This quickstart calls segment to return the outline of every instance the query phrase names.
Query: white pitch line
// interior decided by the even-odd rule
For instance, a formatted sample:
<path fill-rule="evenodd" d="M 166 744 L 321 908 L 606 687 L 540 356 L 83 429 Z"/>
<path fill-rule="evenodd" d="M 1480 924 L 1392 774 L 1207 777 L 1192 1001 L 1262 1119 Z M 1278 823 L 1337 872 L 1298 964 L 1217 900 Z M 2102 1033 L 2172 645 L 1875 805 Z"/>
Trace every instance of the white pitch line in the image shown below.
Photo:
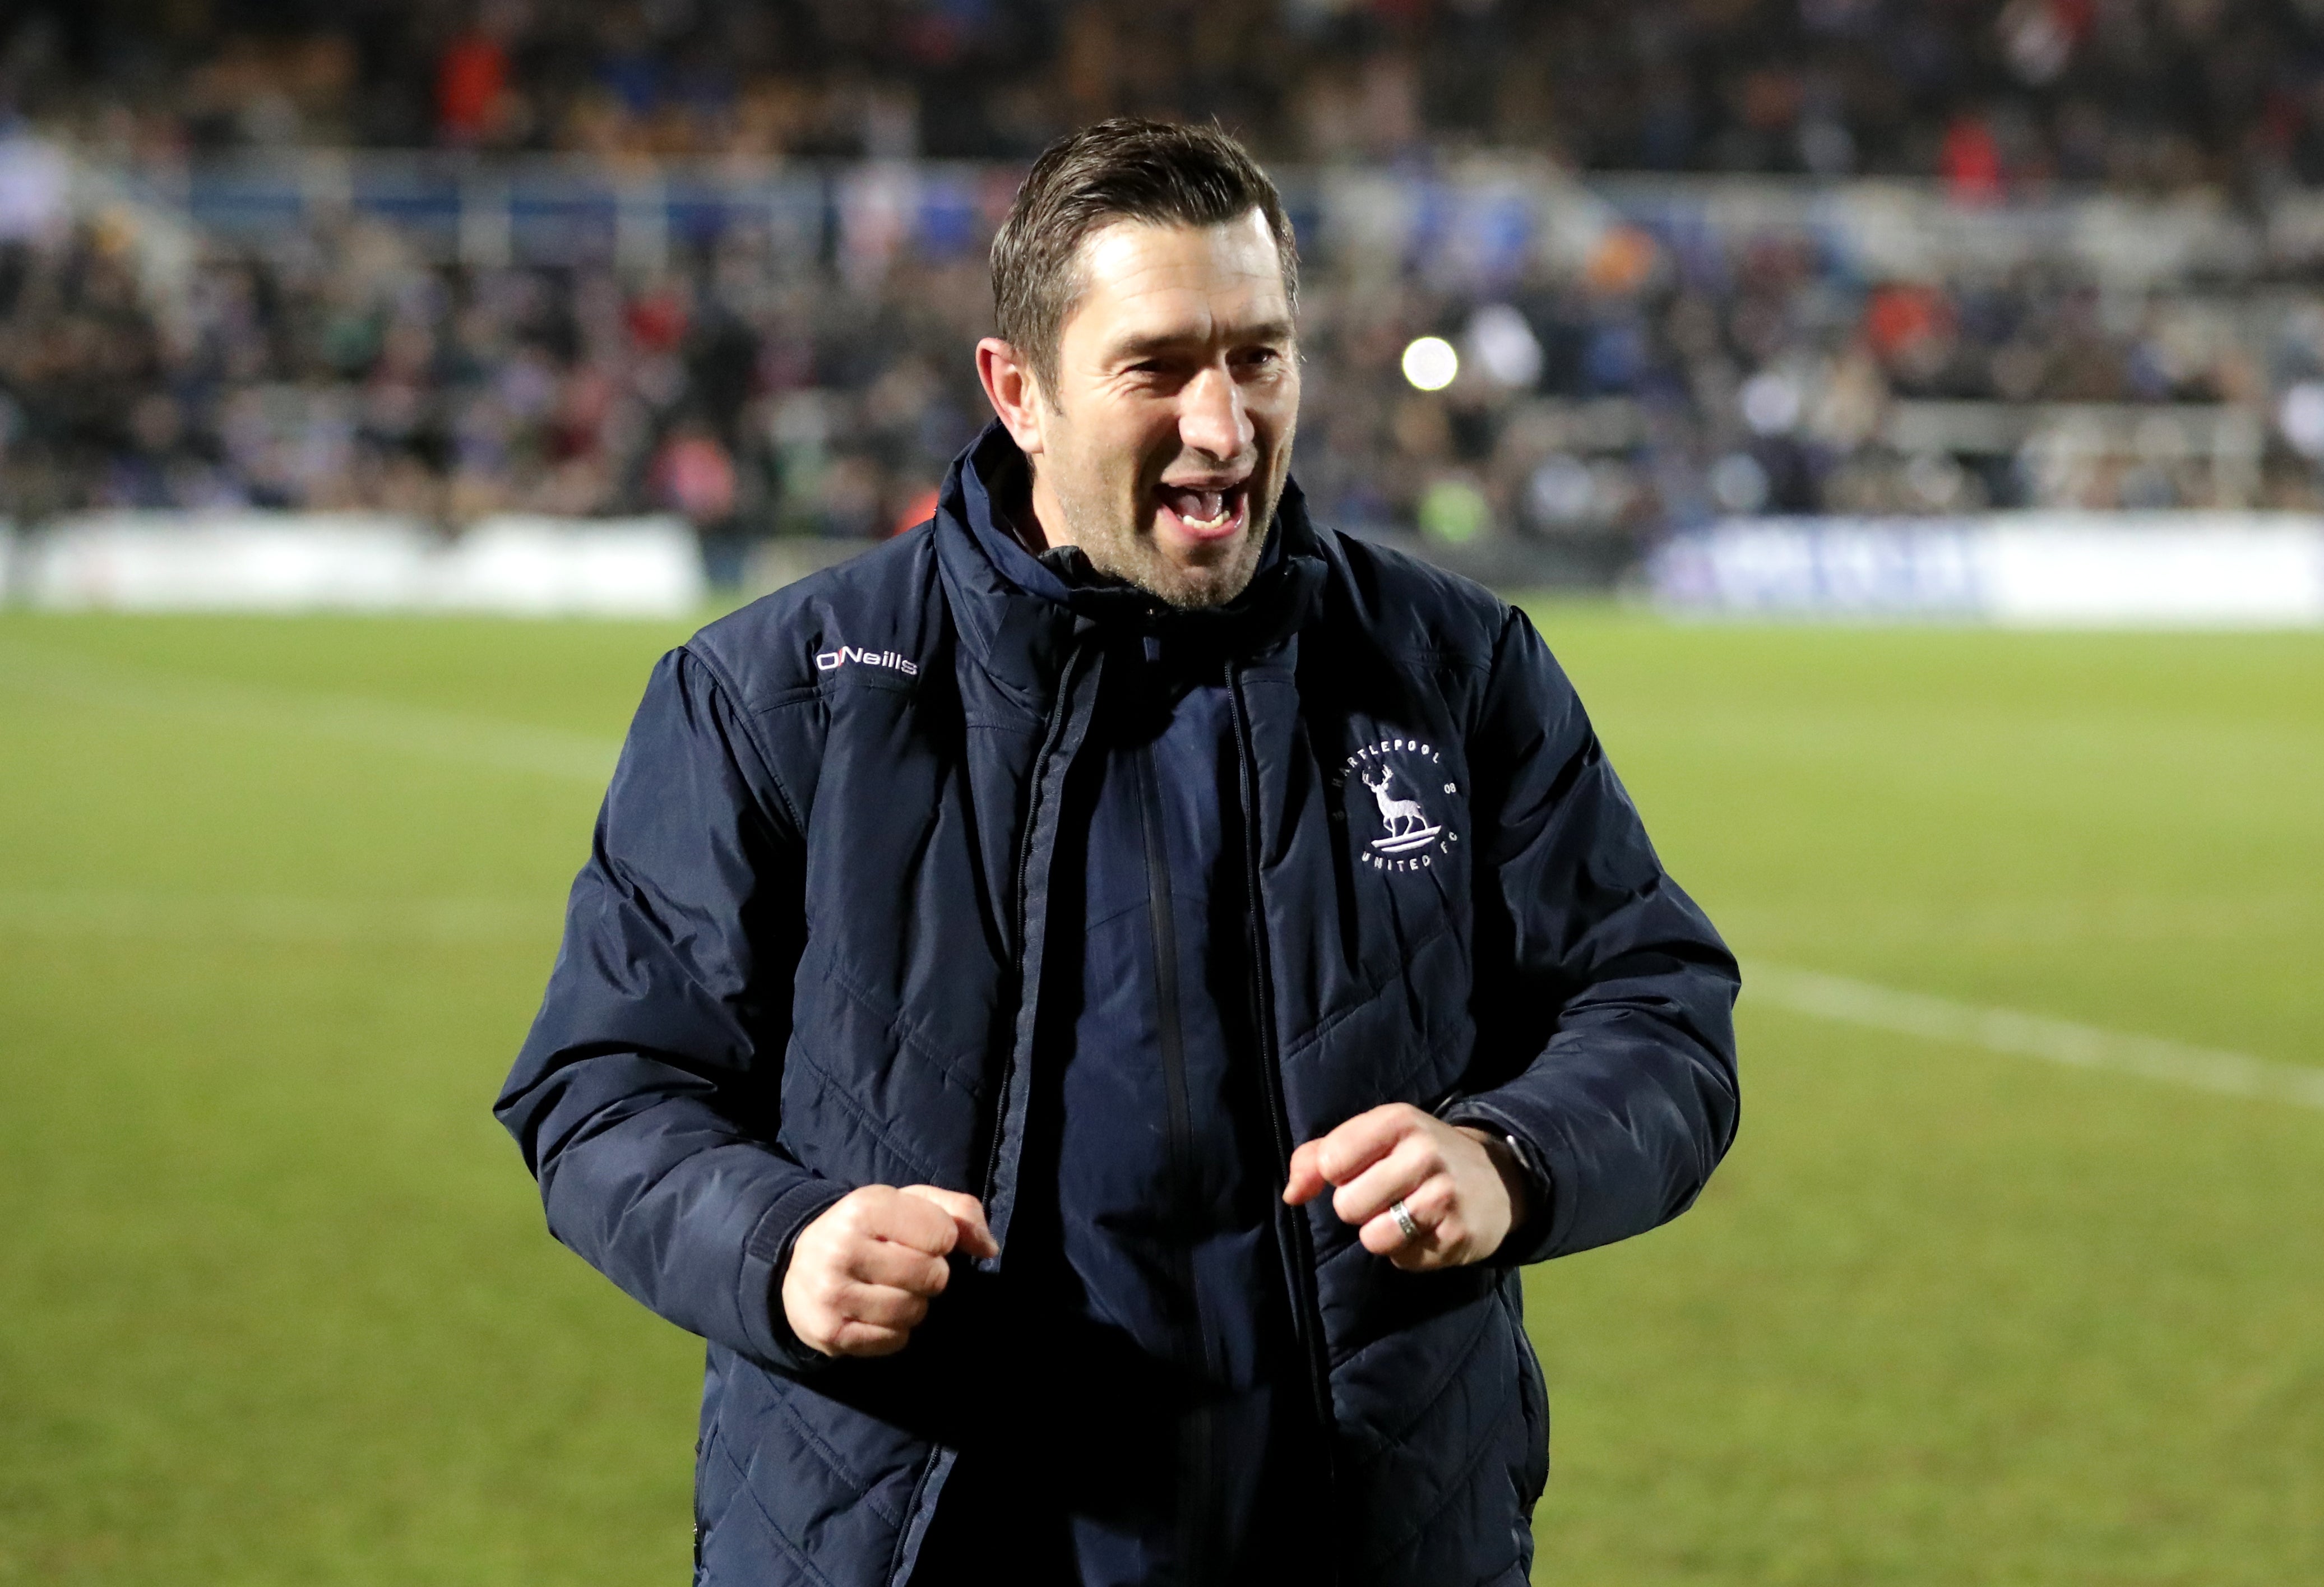
<path fill-rule="evenodd" d="M 9 649 L 0 649 L 0 685 L 34 695 L 117 708 L 142 710 L 219 726 L 265 732 L 289 731 L 379 750 L 576 780 L 602 788 L 609 779 L 620 748 L 617 741 L 562 730 L 400 706 L 369 699 L 180 678 Z"/>
<path fill-rule="evenodd" d="M 560 900 L 485 898 L 328 900 L 262 896 L 142 894 L 108 892 L 0 890 L 0 937 L 69 938 L 82 937 L 200 942 L 232 940 L 293 944 L 404 942 L 450 945 L 536 941 L 554 937 L 563 916 Z"/>
<path fill-rule="evenodd" d="M 1978 1006 L 1814 972 L 1753 963 L 1745 969 L 1745 994 L 1810 1016 L 2088 1069 L 2120 1072 L 2225 1094 L 2324 1109 L 2324 1068 L 2275 1062 L 2246 1054 L 2103 1029 L 2005 1009 Z"/>

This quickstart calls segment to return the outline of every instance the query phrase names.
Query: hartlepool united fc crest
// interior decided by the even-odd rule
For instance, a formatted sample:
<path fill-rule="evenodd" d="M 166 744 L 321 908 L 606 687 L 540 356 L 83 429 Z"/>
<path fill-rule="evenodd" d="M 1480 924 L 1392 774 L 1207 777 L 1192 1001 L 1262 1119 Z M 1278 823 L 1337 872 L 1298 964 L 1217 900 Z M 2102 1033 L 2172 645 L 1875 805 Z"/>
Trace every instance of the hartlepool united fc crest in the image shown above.
<path fill-rule="evenodd" d="M 1355 781 L 1370 793 L 1373 809 L 1366 812 L 1358 799 L 1349 798 L 1345 814 L 1360 841 L 1358 862 L 1384 872 L 1429 869 L 1460 837 L 1444 824 L 1451 801 L 1458 793 L 1457 784 L 1443 774 L 1441 751 L 1425 742 L 1403 738 L 1382 740 L 1349 755 L 1330 779 L 1336 789 Z"/>

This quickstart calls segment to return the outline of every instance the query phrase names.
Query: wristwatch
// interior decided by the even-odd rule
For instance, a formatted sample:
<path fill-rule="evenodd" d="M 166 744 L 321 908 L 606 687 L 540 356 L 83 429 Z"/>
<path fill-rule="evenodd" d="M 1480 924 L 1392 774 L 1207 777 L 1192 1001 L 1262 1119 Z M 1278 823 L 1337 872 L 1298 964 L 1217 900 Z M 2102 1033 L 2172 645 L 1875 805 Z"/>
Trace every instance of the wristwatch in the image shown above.
<path fill-rule="evenodd" d="M 1452 1111 L 1443 1117 L 1448 1124 L 1479 1131 L 1488 1138 L 1483 1143 L 1506 1179 L 1511 1171 L 1499 1161 L 1504 1150 L 1512 1161 L 1525 1193 L 1524 1216 L 1513 1220 L 1512 1230 L 1530 1226 L 1549 1214 L 1555 1187 L 1545 1163 L 1526 1141 L 1490 1118 Z"/>

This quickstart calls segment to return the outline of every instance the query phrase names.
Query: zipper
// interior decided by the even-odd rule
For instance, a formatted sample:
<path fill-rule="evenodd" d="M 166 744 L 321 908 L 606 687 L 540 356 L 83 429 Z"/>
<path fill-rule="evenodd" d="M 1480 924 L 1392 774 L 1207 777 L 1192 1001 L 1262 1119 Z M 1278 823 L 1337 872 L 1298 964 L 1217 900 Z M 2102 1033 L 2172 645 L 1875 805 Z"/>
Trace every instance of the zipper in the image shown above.
<path fill-rule="evenodd" d="M 1162 800 L 1151 745 L 1141 745 L 1133 752 L 1148 884 L 1148 916 L 1157 976 L 1157 1030 L 1165 1082 L 1168 1149 L 1167 1192 L 1174 1225 L 1170 1239 L 1173 1274 L 1186 1308 L 1175 1321 L 1181 1368 L 1198 1377 L 1209 1368 L 1189 1235 L 1194 1224 L 1194 1151 L 1191 1105 L 1186 1084 L 1174 893 L 1164 836 Z M 1182 1512 L 1180 1536 L 1189 1581 L 1209 1580 L 1212 1548 L 1212 1426 L 1207 1407 L 1188 1411 L 1180 1430 L 1180 1454 L 1190 1499 Z"/>
<path fill-rule="evenodd" d="M 1029 944 L 1029 889 L 1035 846 L 1050 768 L 1070 720 L 1073 691 L 1087 647 L 1077 642 L 1067 655 L 1033 770 L 1025 823 L 1016 866 L 1014 954 L 1020 1013 L 1027 1000 L 1037 998 L 1037 992 L 1027 984 L 1024 972 Z M 1007 1140 L 1008 1122 L 1019 1066 L 1017 1041 L 1013 1038 L 996 1100 L 995 1125 L 981 1199 L 990 1215 Z"/>
<path fill-rule="evenodd" d="M 1157 1032 L 1165 1079 L 1168 1139 L 1168 1192 L 1174 1220 L 1186 1220 L 1189 1213 L 1193 1137 L 1179 1003 L 1179 973 L 1174 900 L 1163 836 L 1160 792 L 1149 747 L 1140 747 L 1135 759 L 1148 881 L 1149 927 L 1153 943 L 1157 991 Z M 1192 1296 L 1191 1252 L 1185 1252 L 1183 1278 Z M 1190 1368 L 1200 1368 L 1199 1351 L 1187 1351 L 1184 1363 Z M 1200 1339 L 1199 1318 L 1185 1331 L 1189 1342 Z"/>
<path fill-rule="evenodd" d="M 1242 807 L 1249 928 L 1262 1085 L 1269 1116 L 1280 1179 L 1286 1184 L 1293 1145 L 1274 1024 L 1274 998 L 1260 890 L 1259 801 L 1255 751 L 1240 667 L 1231 660 L 1225 669 L 1235 728 Z M 1300 1208 L 1281 1222 L 1289 1232 L 1293 1259 L 1289 1262 L 1295 1327 L 1306 1353 L 1319 1425 L 1324 1433 L 1332 1489 L 1337 1490 L 1336 1461 L 1329 1456 L 1333 1416 L 1329 1387 L 1329 1365 L 1315 1283 L 1316 1257 L 1305 1208 Z"/>
<path fill-rule="evenodd" d="M 1172 1213 L 1183 1219 L 1187 1212 L 1187 1179 L 1194 1155 L 1194 1121 L 1185 1091 L 1185 1038 L 1178 1020 L 1178 919 L 1169 881 L 1169 854 L 1162 844 L 1162 794 L 1150 745 L 1137 750 L 1139 789 L 1139 826 L 1146 838 L 1146 918 L 1155 944 L 1155 1023 L 1162 1047 L 1162 1084 L 1169 1108 L 1169 1193 Z M 1200 1363 L 1187 1359 L 1187 1367 Z"/>
<path fill-rule="evenodd" d="M 1138 750 L 1139 826 L 1146 837 L 1146 919 L 1155 947 L 1155 1031 L 1162 1046 L 1162 1092 L 1169 1118 L 1169 1205 L 1172 1221 L 1186 1226 L 1173 1230 L 1176 1279 L 1187 1302 L 1187 1315 L 1178 1318 L 1178 1359 L 1187 1370 L 1204 1370 L 1208 1365 L 1202 1349 L 1202 1309 L 1194 1302 L 1194 1252 L 1176 1238 L 1192 1225 L 1192 1177 L 1194 1174 L 1194 1109 L 1185 1091 L 1185 1035 L 1178 1017 L 1178 918 L 1169 880 L 1169 854 L 1162 844 L 1162 794 L 1150 745 Z"/>

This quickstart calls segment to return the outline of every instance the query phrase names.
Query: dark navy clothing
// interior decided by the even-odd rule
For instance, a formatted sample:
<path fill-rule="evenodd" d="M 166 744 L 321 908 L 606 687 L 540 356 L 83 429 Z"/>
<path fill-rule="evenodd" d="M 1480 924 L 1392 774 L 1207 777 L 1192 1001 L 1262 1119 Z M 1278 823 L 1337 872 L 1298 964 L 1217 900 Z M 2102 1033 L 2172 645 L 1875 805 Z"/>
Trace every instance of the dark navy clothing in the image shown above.
<path fill-rule="evenodd" d="M 696 1483 L 697 1587 L 883 1587 L 1129 1571 L 1200 1580 L 1217 1555 L 1279 1540 L 1240 1515 L 1290 1516 L 1296 1561 L 1271 1579 L 1377 1587 L 1523 1583 L 1547 1462 L 1548 1413 L 1515 1267 L 1648 1231 L 1691 1205 L 1734 1135 L 1733 957 L 1660 863 L 1571 686 L 1526 616 L 1471 583 L 1310 523 L 1295 486 L 1276 515 L 1277 556 L 1233 607 L 1144 643 L 1135 591 L 1070 588 L 1061 602 L 1008 579 L 977 538 L 987 489 L 1022 462 L 996 426 L 954 465 L 932 523 L 715 623 L 656 668 L 613 775 L 542 1006 L 497 1106 L 539 1180 L 550 1230 L 638 1300 L 708 1341 Z M 1253 1192 L 1302 1142 L 1387 1102 L 1505 1131 L 1548 1174 L 1547 1206 L 1485 1264 L 1412 1275 L 1365 1251 L 1323 1199 L 1295 1210 Z M 953 1282 L 896 1355 L 838 1361 L 807 1350 L 784 1324 L 775 1283 L 798 1232 L 854 1186 L 918 1182 L 978 1195 L 1001 1252 L 953 1262 Z M 1174 1011 L 1181 1066 L 1159 1062 Z"/>
<path fill-rule="evenodd" d="M 1078 1509 L 1052 1492 L 990 1493 L 977 1509 L 1019 1538 L 1041 1535 L 1061 1580 L 1092 1587 L 1278 1582 L 1294 1572 L 1316 1511 L 1292 1499 L 1322 1465 L 1314 1408 L 1300 1372 L 1273 1223 L 1280 1187 L 1258 1075 L 1246 890 L 1231 815 L 1239 806 L 1231 710 L 1217 619 L 1114 595 L 1098 601 L 1105 671 L 1074 776 L 1067 780 L 1048 930 L 1055 944 L 1079 939 L 1077 956 L 1054 951 L 1049 973 L 1058 984 L 1038 1048 L 1028 1187 L 1014 1234 L 1030 1297 L 1023 1324 L 1047 1337 L 1064 1318 L 1111 1336 L 1167 1389 L 1159 1395 L 1117 1396 L 1120 1373 L 1058 1375 L 1040 1436 L 1053 1443 L 1070 1407 L 1103 1426 L 1095 1442 L 1140 1444 L 1158 1454 L 1151 1478 L 1126 1499 Z M 1062 604 L 1104 583 L 1071 550 L 1037 561 L 981 512 L 972 513 L 980 545 L 1014 585 Z M 944 1571 L 942 1534 L 923 1569 Z"/>

